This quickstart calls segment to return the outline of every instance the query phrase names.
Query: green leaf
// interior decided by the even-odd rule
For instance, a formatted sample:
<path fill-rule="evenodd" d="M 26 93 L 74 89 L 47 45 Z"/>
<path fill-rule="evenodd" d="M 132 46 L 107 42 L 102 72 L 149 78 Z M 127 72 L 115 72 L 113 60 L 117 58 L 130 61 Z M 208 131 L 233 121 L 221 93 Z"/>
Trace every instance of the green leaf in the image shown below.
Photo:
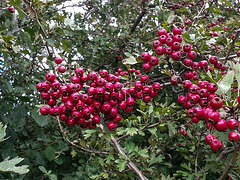
<path fill-rule="evenodd" d="M 123 53 L 128 57 L 133 57 L 133 55 L 127 52 Z"/>
<path fill-rule="evenodd" d="M 168 121 L 167 123 L 169 131 L 169 136 L 172 136 L 173 133 L 173 135 L 176 134 L 177 130 L 176 129 L 174 126 L 174 124 L 172 122 Z"/>
<path fill-rule="evenodd" d="M 166 176 L 168 177 L 162 176 L 161 180 L 169 180 L 173 179 L 169 176 L 171 175 Z"/>
<path fill-rule="evenodd" d="M 181 164 L 180 166 L 190 171 L 191 173 L 192 170 L 189 163 L 189 165 L 188 165 L 185 163 Z"/>
<path fill-rule="evenodd" d="M 93 136 L 91 135 L 99 130 L 86 130 L 84 134 L 84 139 L 86 139 L 90 137 L 91 136 Z"/>
<path fill-rule="evenodd" d="M 9 157 L 2 162 L 0 162 L 0 171 L 5 172 L 12 172 L 20 174 L 24 174 L 29 172 L 28 166 L 27 165 L 17 166 L 16 165 L 22 161 L 23 161 L 23 158 L 16 157 L 10 160 L 9 161 Z"/>
<path fill-rule="evenodd" d="M 114 156 L 111 154 L 109 154 L 105 159 L 107 164 L 111 164 L 111 161 L 114 160 Z"/>
<path fill-rule="evenodd" d="M 151 166 L 153 164 L 157 163 L 161 163 L 164 158 L 165 160 L 165 157 L 164 156 L 160 154 L 158 157 L 155 157 L 155 155 L 152 156 L 150 160 L 149 166 Z"/>
<path fill-rule="evenodd" d="M 240 89 L 240 65 L 238 62 L 237 64 L 233 66 L 235 72 L 235 76 L 237 80 L 238 84 L 238 89 Z"/>
<path fill-rule="evenodd" d="M 230 71 L 228 71 L 227 74 L 226 73 L 222 80 L 217 83 L 218 87 L 218 89 L 216 93 L 217 94 L 219 95 L 224 94 L 231 88 L 231 84 L 233 83 L 234 73 L 234 71 L 232 70 Z"/>
<path fill-rule="evenodd" d="M 14 40 L 14 37 L 10 35 L 6 37 L 6 36 L 3 35 L 2 38 L 5 42 L 9 43 L 13 38 Z"/>
<path fill-rule="evenodd" d="M 188 9 L 184 7 L 184 8 L 177 9 L 176 11 L 180 12 L 189 13 L 190 13 Z"/>
<path fill-rule="evenodd" d="M 151 114 L 153 111 L 153 106 L 151 104 L 149 107 L 148 113 Z"/>
<path fill-rule="evenodd" d="M 2 123 L 0 123 L 0 142 L 4 141 L 4 139 L 3 139 L 6 135 L 6 130 L 7 126 L 5 125 L 4 127 Z"/>
<path fill-rule="evenodd" d="M 232 3 L 227 0 L 222 0 L 222 3 L 226 6 L 232 7 L 233 6 Z"/>
<path fill-rule="evenodd" d="M 137 153 L 144 158 L 145 158 L 149 157 L 148 152 L 148 150 L 146 149 L 143 149 Z"/>
<path fill-rule="evenodd" d="M 145 112 L 142 111 L 138 109 L 136 110 L 139 112 L 147 119 L 148 117 Z"/>
<path fill-rule="evenodd" d="M 127 163 L 127 161 L 122 161 L 124 160 L 117 159 L 115 162 L 117 163 L 117 167 L 118 167 L 120 172 L 124 170 Z"/>
<path fill-rule="evenodd" d="M 133 56 L 122 60 L 123 64 L 126 65 L 133 65 L 138 63 L 138 62 Z"/>
<path fill-rule="evenodd" d="M 26 14 L 22 9 L 18 8 L 17 9 L 17 10 L 19 14 L 19 17 L 21 18 L 22 22 L 26 16 Z"/>
<path fill-rule="evenodd" d="M 45 167 L 41 166 L 37 167 L 45 174 L 47 174 L 47 169 L 46 171 Z"/>
<path fill-rule="evenodd" d="M 36 122 L 36 123 L 42 127 L 47 125 L 49 123 L 51 118 L 49 117 L 51 116 L 44 116 L 40 114 L 39 109 L 40 108 L 34 108 L 31 112 L 32 119 L 33 118 Z"/>
<path fill-rule="evenodd" d="M 137 145 L 136 147 L 135 144 L 132 142 L 130 142 L 126 144 L 127 155 L 128 154 L 129 154 L 133 152 L 133 151 L 137 151 L 138 149 Z"/>
<path fill-rule="evenodd" d="M 221 10 L 217 7 L 216 6 L 212 6 L 208 8 L 211 12 L 218 14 Z"/>
<path fill-rule="evenodd" d="M 46 157 L 49 161 L 52 161 L 55 157 L 55 149 L 52 147 L 50 146 L 46 148 L 44 152 Z"/>
<path fill-rule="evenodd" d="M 173 21 L 176 15 L 175 15 L 174 11 L 171 11 L 169 14 L 168 19 L 167 17 L 167 22 L 170 23 Z"/>
<path fill-rule="evenodd" d="M 157 133 L 156 135 L 157 131 L 157 128 L 150 128 L 152 129 L 148 129 L 148 130 L 152 135 L 157 137 Z"/>
<path fill-rule="evenodd" d="M 14 90 L 13 89 L 11 85 L 8 81 L 4 81 L 4 84 L 8 92 L 10 93 Z"/>
<path fill-rule="evenodd" d="M 130 128 L 126 128 L 126 130 L 125 131 L 127 135 L 134 136 L 132 135 L 137 134 L 138 130 L 137 128 L 132 127 Z"/>
<path fill-rule="evenodd" d="M 143 61 L 139 55 L 136 59 L 136 60 L 138 63 L 142 63 Z"/>

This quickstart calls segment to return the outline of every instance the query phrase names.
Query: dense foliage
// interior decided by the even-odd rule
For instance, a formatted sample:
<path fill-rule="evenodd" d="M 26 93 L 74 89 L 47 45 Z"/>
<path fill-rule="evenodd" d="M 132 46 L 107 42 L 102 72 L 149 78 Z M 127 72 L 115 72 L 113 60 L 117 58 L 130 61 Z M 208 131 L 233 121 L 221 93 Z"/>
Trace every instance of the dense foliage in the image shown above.
<path fill-rule="evenodd" d="M 218 86 L 217 95 L 223 100 L 223 106 L 220 110 L 221 118 L 227 120 L 234 117 L 238 122 L 239 108 L 237 99 L 239 95 L 240 69 L 238 52 L 240 48 L 239 34 L 240 30 L 240 1 L 188 0 L 184 1 L 144 0 L 109 1 L 89 0 L 82 0 L 73 5 L 64 0 L 9 0 L 0 2 L 0 104 L 0 132 L 0 139 L 5 138 L 0 147 L 0 163 L 16 158 L 19 162 L 18 166 L 24 168 L 25 172 L 19 172 L 14 170 L 16 163 L 7 170 L 0 168 L 0 179 L 132 179 L 138 179 L 138 175 L 144 174 L 143 179 L 240 179 L 240 143 L 228 141 L 229 128 L 225 133 L 207 127 L 203 119 L 194 124 L 188 114 L 188 108 L 179 104 L 177 99 L 181 95 L 187 95 L 187 90 L 183 88 L 182 81 L 186 79 L 185 71 L 193 70 L 180 61 L 174 61 L 171 56 L 163 55 L 158 55 L 153 47 L 153 42 L 159 39 L 158 29 L 164 29 L 168 32 L 172 32 L 174 27 L 181 27 L 183 40 L 181 46 L 188 43 L 197 54 L 195 62 L 207 61 L 212 70 L 196 70 L 197 75 L 191 82 L 195 84 L 205 80 Z M 93 72 L 99 73 L 103 68 L 113 75 L 119 68 L 128 72 L 135 68 L 142 74 L 147 74 L 149 78 L 149 83 L 158 82 L 162 85 L 161 92 L 148 103 L 138 99 L 131 113 L 124 112 L 116 130 L 110 131 L 103 125 L 99 125 L 94 129 L 84 129 L 79 126 L 68 127 L 64 122 L 59 122 L 58 118 L 50 116 L 42 116 L 39 109 L 45 104 L 36 89 L 36 83 L 46 81 L 45 75 L 50 72 L 57 73 L 58 65 L 54 63 L 55 57 L 61 57 L 63 61 L 62 65 L 68 68 L 62 80 L 69 82 L 76 68 L 82 67 L 86 73 Z M 159 64 L 147 72 L 142 69 L 143 61 L 141 57 L 142 52 L 147 52 L 151 55 L 159 58 Z M 222 143 L 223 149 L 215 153 L 205 141 L 205 136 L 212 132 Z M 140 77 L 135 72 L 131 76 L 119 77 L 121 83 L 138 81 Z M 211 56 L 217 56 L 219 60 L 227 69 L 214 66 L 208 61 Z M 181 80 L 178 84 L 170 83 L 170 78 L 177 75 Z M 182 128 L 186 132 L 185 136 L 180 133 Z M 132 162 L 137 169 L 133 169 Z"/>

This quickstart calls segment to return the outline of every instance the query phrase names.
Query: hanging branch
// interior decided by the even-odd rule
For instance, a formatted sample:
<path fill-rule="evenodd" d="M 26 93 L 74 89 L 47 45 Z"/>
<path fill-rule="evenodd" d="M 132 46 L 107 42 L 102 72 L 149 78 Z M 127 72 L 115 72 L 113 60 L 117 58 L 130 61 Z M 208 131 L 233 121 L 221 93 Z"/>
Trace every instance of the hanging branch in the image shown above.
<path fill-rule="evenodd" d="M 235 41 L 237 40 L 240 33 L 240 29 L 238 29 L 234 39 L 233 40 L 230 48 L 227 53 L 226 57 L 223 64 L 227 64 L 226 63 L 229 58 L 229 56 L 234 47 Z"/>
<path fill-rule="evenodd" d="M 144 7 L 141 13 L 136 20 L 131 29 L 131 33 L 133 33 L 135 30 L 137 26 L 140 22 L 143 17 L 146 13 L 146 9 Z"/>
<path fill-rule="evenodd" d="M 62 129 L 61 124 L 59 118 L 56 118 L 56 119 L 58 123 L 59 128 L 63 135 L 66 141 L 72 145 L 86 152 L 90 153 L 99 154 L 103 154 L 107 155 L 111 153 L 108 152 L 100 151 L 96 151 L 85 148 L 76 144 L 68 139 L 68 138 L 65 131 Z"/>
<path fill-rule="evenodd" d="M 115 138 L 112 137 L 111 140 L 113 142 L 119 153 L 123 155 L 128 161 L 128 166 L 138 175 L 141 180 L 148 180 L 142 173 L 135 165 L 127 156 L 123 150 L 120 145 Z"/>
<path fill-rule="evenodd" d="M 113 137 L 111 137 L 111 141 L 113 142 L 119 153 L 125 157 L 128 162 L 128 167 L 132 169 L 139 177 L 142 180 L 148 180 L 136 166 L 127 156 L 118 142 L 117 139 L 116 139 Z M 99 127 L 103 130 L 104 130 L 103 126 L 101 123 Z"/>
<path fill-rule="evenodd" d="M 48 54 L 48 56 L 52 56 L 51 55 L 50 49 L 46 40 L 47 39 L 47 35 L 44 30 L 39 20 L 36 10 L 33 6 L 28 0 L 24 0 L 25 4 L 26 2 L 27 8 L 30 14 L 34 16 L 36 21 L 38 25 L 40 30 L 42 33 L 44 37 L 44 40 L 42 36 L 40 36 L 44 44 Z"/>
<path fill-rule="evenodd" d="M 229 172 L 233 167 L 238 159 L 238 158 L 240 151 L 240 146 L 238 146 L 235 150 L 232 156 L 230 161 L 225 168 L 222 174 L 218 179 L 219 180 L 225 180 Z"/>
<path fill-rule="evenodd" d="M 197 16 L 195 16 L 193 21 L 192 24 L 194 26 L 195 21 L 198 19 L 203 12 L 205 8 L 206 2 L 205 4 L 205 0 L 204 3 L 202 7 Z M 191 27 L 186 31 L 189 32 L 190 32 L 192 28 Z"/>
<path fill-rule="evenodd" d="M 235 149 L 235 147 L 228 147 L 224 149 L 217 158 L 216 161 L 217 162 L 218 162 L 226 155 L 234 151 Z"/>

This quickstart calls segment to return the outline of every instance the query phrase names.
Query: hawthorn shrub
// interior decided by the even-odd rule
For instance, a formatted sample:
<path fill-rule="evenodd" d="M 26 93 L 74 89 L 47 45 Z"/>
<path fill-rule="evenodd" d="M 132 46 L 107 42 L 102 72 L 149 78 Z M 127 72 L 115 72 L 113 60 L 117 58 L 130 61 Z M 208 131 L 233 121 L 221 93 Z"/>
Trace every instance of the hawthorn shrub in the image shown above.
<path fill-rule="evenodd" d="M 240 69 L 239 60 L 240 53 L 239 42 L 239 1 L 146 1 L 116 2 L 82 1 L 77 4 L 69 11 L 63 1 L 55 2 L 13 0 L 1 3 L 2 8 L 0 12 L 1 32 L 1 91 L 0 97 L 3 102 L 0 106 L 1 118 L 4 124 L 8 124 L 7 133 L 8 138 L 0 148 L 1 161 L 9 157 L 21 156 L 25 158 L 22 163 L 28 165 L 30 171 L 23 175 L 2 173 L 0 178 L 39 179 L 173 179 L 239 179 L 239 121 L 238 116 L 240 99 L 239 94 Z M 71 14 L 73 9 L 77 10 L 81 9 L 80 13 Z"/>

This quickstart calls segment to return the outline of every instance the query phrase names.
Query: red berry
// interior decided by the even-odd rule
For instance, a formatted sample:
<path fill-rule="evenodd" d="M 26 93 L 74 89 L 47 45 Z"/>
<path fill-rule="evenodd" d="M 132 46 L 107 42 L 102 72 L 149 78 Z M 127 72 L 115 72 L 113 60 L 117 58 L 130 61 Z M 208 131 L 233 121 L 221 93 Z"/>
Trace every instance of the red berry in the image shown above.
<path fill-rule="evenodd" d="M 211 141 L 210 146 L 213 151 L 217 151 L 216 152 L 221 150 L 222 148 L 222 144 L 220 140 L 216 139 L 215 139 Z"/>
<path fill-rule="evenodd" d="M 110 131 L 114 131 L 117 127 L 117 126 L 113 121 L 109 121 L 107 125 L 107 126 Z"/>
<path fill-rule="evenodd" d="M 148 62 L 147 62 L 143 64 L 142 67 L 144 71 L 150 71 L 151 69 L 151 64 Z"/>
<path fill-rule="evenodd" d="M 160 29 L 158 30 L 158 34 L 159 36 L 163 35 L 167 35 L 167 31 L 164 29 Z"/>
<path fill-rule="evenodd" d="M 191 67 L 193 63 L 194 62 L 190 59 L 186 59 L 183 61 L 184 65 L 185 65 L 189 67 Z"/>
<path fill-rule="evenodd" d="M 42 106 L 40 109 L 40 113 L 43 115 L 48 115 L 49 113 L 49 108 L 46 106 Z"/>
<path fill-rule="evenodd" d="M 237 120 L 233 119 L 229 119 L 227 123 L 227 124 L 229 128 L 229 129 L 234 130 L 238 130 L 239 124 L 239 122 Z"/>
<path fill-rule="evenodd" d="M 196 58 L 197 55 L 195 51 L 189 51 L 188 54 L 188 58 L 192 59 L 192 60 Z"/>
<path fill-rule="evenodd" d="M 185 104 L 187 100 L 187 99 L 184 95 L 180 95 L 178 99 L 178 102 L 181 104 Z"/>
<path fill-rule="evenodd" d="M 191 71 L 186 71 L 188 72 L 184 72 L 186 73 L 184 74 L 186 78 L 187 80 L 188 78 L 188 80 L 193 78 L 193 72 Z"/>
<path fill-rule="evenodd" d="M 180 77 L 176 75 L 173 75 L 170 79 L 171 84 L 175 85 L 179 83 L 180 79 Z"/>
<path fill-rule="evenodd" d="M 144 84 L 148 83 L 149 82 L 149 78 L 148 75 L 142 75 L 140 79 L 141 83 Z"/>
<path fill-rule="evenodd" d="M 47 73 L 46 76 L 46 80 L 50 82 L 53 82 L 55 79 L 55 75 L 51 73 Z"/>
<path fill-rule="evenodd" d="M 213 110 L 217 110 L 221 108 L 223 104 L 222 99 L 218 97 L 215 97 L 211 99 L 210 104 L 210 105 Z"/>
<path fill-rule="evenodd" d="M 149 62 L 151 66 L 155 66 L 158 65 L 159 61 L 159 59 L 157 57 L 153 56 L 152 56 L 149 61 Z"/>
<path fill-rule="evenodd" d="M 54 60 L 56 64 L 61 64 L 63 60 L 61 59 L 63 58 L 58 57 L 57 56 Z"/>
<path fill-rule="evenodd" d="M 183 38 L 182 39 L 182 35 L 175 35 L 173 38 L 174 42 L 178 42 L 181 43 Z"/>
<path fill-rule="evenodd" d="M 218 61 L 218 57 L 214 56 L 211 56 L 209 59 L 209 61 L 210 63 L 215 65 Z"/>
<path fill-rule="evenodd" d="M 172 46 L 173 42 L 174 42 L 172 38 L 170 37 L 168 37 L 165 42 L 167 46 Z"/>
<path fill-rule="evenodd" d="M 165 52 L 165 48 L 161 46 L 158 46 L 155 50 L 156 54 L 159 55 L 163 55 Z"/>
<path fill-rule="evenodd" d="M 153 42 L 153 48 L 155 49 L 162 44 L 161 43 L 159 40 L 157 40 Z"/>
<path fill-rule="evenodd" d="M 218 131 L 222 132 L 226 132 L 228 128 L 227 123 L 224 119 L 219 119 L 217 123 L 215 125 L 215 129 Z"/>
<path fill-rule="evenodd" d="M 154 82 L 152 85 L 153 90 L 159 92 L 161 88 L 161 86 L 158 82 Z"/>
<path fill-rule="evenodd" d="M 172 47 L 173 50 L 177 51 L 181 49 L 181 44 L 178 42 L 173 42 Z"/>
<path fill-rule="evenodd" d="M 58 69 L 59 74 L 60 73 L 64 73 L 66 70 L 67 69 L 63 66 L 59 66 Z"/>
<path fill-rule="evenodd" d="M 178 35 L 177 34 L 181 35 L 182 31 L 182 29 L 178 27 L 174 27 L 172 31 L 174 35 Z"/>
<path fill-rule="evenodd" d="M 171 58 L 174 60 L 179 60 L 181 58 L 181 54 L 180 51 L 176 51 L 171 54 Z"/>
<path fill-rule="evenodd" d="M 215 93 L 217 91 L 218 87 L 218 86 L 212 83 L 210 84 L 209 84 L 207 88 L 208 92 L 213 93 Z"/>
<path fill-rule="evenodd" d="M 143 52 L 140 57 L 141 57 L 142 60 L 146 62 L 149 61 L 150 57 L 151 57 L 149 53 L 147 52 Z"/>
<path fill-rule="evenodd" d="M 210 144 L 212 141 L 213 140 L 217 138 L 212 134 L 207 134 L 205 137 L 205 142 L 208 144 Z"/>
<path fill-rule="evenodd" d="M 191 51 L 192 46 L 189 44 L 185 44 L 183 47 L 184 52 L 188 52 Z"/>
<path fill-rule="evenodd" d="M 159 37 L 159 41 L 163 44 L 166 42 L 167 36 L 166 35 L 162 35 Z"/>
<path fill-rule="evenodd" d="M 239 133 L 235 131 L 231 131 L 228 135 L 228 137 L 229 141 L 234 142 L 238 141 L 239 139 Z"/>

